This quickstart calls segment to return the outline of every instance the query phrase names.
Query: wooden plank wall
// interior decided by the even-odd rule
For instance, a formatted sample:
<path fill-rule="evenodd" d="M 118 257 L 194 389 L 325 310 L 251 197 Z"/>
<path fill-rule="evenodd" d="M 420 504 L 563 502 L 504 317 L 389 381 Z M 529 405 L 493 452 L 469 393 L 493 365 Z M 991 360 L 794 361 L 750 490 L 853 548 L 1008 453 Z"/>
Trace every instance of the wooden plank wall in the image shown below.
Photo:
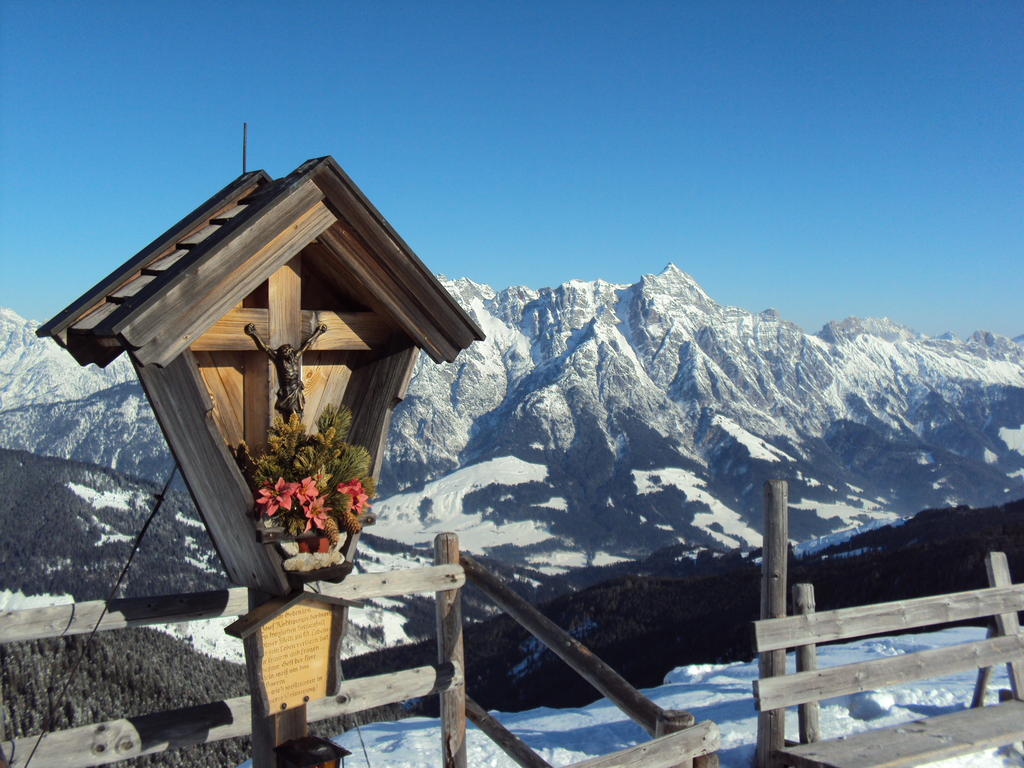
<path fill-rule="evenodd" d="M 135 365 L 141 383 L 152 405 L 170 448 L 177 459 L 194 501 L 203 518 L 231 581 L 272 594 L 285 594 L 289 588 L 277 554 L 256 541 L 252 517 L 253 497 L 213 420 L 213 405 L 191 352 L 186 351 L 165 367 Z"/>

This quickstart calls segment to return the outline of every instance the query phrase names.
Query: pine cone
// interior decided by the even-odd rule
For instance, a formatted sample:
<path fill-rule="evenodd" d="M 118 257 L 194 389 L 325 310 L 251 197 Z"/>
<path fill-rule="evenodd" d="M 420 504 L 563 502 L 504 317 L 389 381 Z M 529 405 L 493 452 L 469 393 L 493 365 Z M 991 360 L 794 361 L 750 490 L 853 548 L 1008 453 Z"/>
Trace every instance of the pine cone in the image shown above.
<path fill-rule="evenodd" d="M 328 515 L 324 526 L 324 530 L 327 534 L 332 548 L 337 546 L 341 536 L 337 521 L 332 517 Z"/>
<path fill-rule="evenodd" d="M 360 532 L 362 528 L 362 524 L 358 517 L 351 512 L 346 512 L 341 516 L 340 523 L 341 527 L 349 533 L 353 535 Z"/>

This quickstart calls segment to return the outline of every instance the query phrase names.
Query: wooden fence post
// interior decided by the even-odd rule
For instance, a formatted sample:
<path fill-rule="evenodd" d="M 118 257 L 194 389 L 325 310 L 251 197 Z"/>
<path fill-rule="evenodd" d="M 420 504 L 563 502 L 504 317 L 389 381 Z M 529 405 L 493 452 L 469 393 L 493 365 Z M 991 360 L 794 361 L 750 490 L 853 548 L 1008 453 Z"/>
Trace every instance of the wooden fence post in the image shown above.
<path fill-rule="evenodd" d="M 990 587 L 1008 586 L 1012 584 L 1007 558 L 1004 552 L 995 551 L 988 553 L 986 560 L 986 569 Z M 1024 665 L 1014 662 L 1009 662 L 1007 667 L 1013 698 L 1024 701 Z M 1019 620 L 1015 612 L 996 615 L 995 619 L 996 635 L 1003 636 L 1018 634 L 1020 630 Z"/>
<path fill-rule="evenodd" d="M 658 738 L 690 728 L 696 723 L 695 717 L 691 713 L 681 710 L 662 710 L 656 720 L 654 737 Z M 684 758 L 672 768 L 695 768 L 695 762 L 693 758 Z"/>
<path fill-rule="evenodd" d="M 467 768 L 466 737 L 466 694 L 465 685 L 453 690 L 446 691 L 440 694 L 440 708 L 442 731 L 442 768 Z M 436 592 L 436 615 L 438 658 L 439 665 L 454 661 L 464 670 L 464 651 L 461 609 L 461 589 Z M 458 564 L 460 559 L 458 536 L 452 533 L 441 533 L 434 540 L 436 565 Z"/>
<path fill-rule="evenodd" d="M 816 700 L 800 705 L 798 710 L 800 742 L 804 744 L 816 742 L 820 739 L 819 712 L 819 704 Z M 811 614 L 815 612 L 815 597 L 813 584 L 801 583 L 793 585 L 792 594 L 794 613 L 801 614 Z M 807 644 L 799 647 L 796 652 L 796 668 L 797 672 L 809 671 L 817 669 L 816 644 Z"/>
<path fill-rule="evenodd" d="M 786 615 L 788 540 L 788 483 L 783 480 L 769 480 L 764 487 L 764 529 L 763 540 L 760 619 L 779 618 Z M 773 752 L 784 747 L 785 737 L 784 725 L 785 709 L 777 709 L 759 713 L 756 758 L 757 768 L 772 768 Z M 785 674 L 786 654 L 785 649 L 761 653 L 759 659 L 759 678 L 766 678 Z"/>

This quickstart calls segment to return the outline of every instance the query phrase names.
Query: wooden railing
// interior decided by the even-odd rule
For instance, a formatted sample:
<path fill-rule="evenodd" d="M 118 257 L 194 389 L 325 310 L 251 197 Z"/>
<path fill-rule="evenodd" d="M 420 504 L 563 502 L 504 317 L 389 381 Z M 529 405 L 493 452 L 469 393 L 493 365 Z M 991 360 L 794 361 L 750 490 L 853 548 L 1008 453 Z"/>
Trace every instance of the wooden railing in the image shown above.
<path fill-rule="evenodd" d="M 435 540 L 435 566 L 382 573 L 352 574 L 339 584 L 320 584 L 323 594 L 353 600 L 436 592 L 437 601 L 438 664 L 342 682 L 337 694 L 308 703 L 307 720 L 316 721 L 429 695 L 441 697 L 441 747 L 443 768 L 466 768 L 466 717 L 518 764 L 527 768 L 550 768 L 549 764 L 472 700 L 465 693 L 461 592 L 468 576 L 481 591 L 650 734 L 654 740 L 624 751 L 574 764 L 573 768 L 610 768 L 614 766 L 642 768 L 715 768 L 719 741 L 718 726 L 708 721 L 697 724 L 690 713 L 663 709 L 641 693 L 582 644 L 536 610 L 470 556 L 459 552 L 457 536 L 443 533 Z M 46 734 L 32 759 L 33 768 L 71 768 L 110 764 L 129 758 L 252 734 L 251 697 L 245 696 L 213 703 L 79 727 Z M 133 598 L 0 612 L 0 643 L 56 637 L 148 625 L 244 615 L 249 609 L 248 589 L 234 589 L 151 598 Z M 11 768 L 24 768 L 39 736 L 27 736 L 0 743 Z"/>

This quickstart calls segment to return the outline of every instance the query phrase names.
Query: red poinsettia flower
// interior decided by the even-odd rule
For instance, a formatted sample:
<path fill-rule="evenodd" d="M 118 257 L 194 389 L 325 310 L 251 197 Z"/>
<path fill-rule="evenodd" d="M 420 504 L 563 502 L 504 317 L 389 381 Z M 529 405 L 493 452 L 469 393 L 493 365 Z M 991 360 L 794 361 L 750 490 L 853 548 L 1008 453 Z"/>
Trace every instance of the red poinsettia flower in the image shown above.
<path fill-rule="evenodd" d="M 332 508 L 324 506 L 325 502 L 324 497 L 318 496 L 303 504 L 304 511 L 307 518 L 307 523 L 304 532 L 310 530 L 314 525 L 319 529 L 324 529 L 327 519 L 327 513 L 333 510 Z"/>
<path fill-rule="evenodd" d="M 307 477 L 299 481 L 296 496 L 300 502 L 312 500 L 319 496 L 320 492 L 316 480 L 312 477 Z"/>
<path fill-rule="evenodd" d="M 369 497 L 364 488 L 359 478 L 347 482 L 339 483 L 336 488 L 337 492 L 349 495 L 352 499 L 352 510 L 354 514 L 359 515 L 369 508 Z"/>
<path fill-rule="evenodd" d="M 264 505 L 264 513 L 269 517 L 274 515 L 279 508 L 291 510 L 293 502 L 293 498 L 298 488 L 298 484 L 285 482 L 284 478 L 279 478 L 276 484 L 272 486 L 268 483 L 258 491 L 257 504 Z"/>

